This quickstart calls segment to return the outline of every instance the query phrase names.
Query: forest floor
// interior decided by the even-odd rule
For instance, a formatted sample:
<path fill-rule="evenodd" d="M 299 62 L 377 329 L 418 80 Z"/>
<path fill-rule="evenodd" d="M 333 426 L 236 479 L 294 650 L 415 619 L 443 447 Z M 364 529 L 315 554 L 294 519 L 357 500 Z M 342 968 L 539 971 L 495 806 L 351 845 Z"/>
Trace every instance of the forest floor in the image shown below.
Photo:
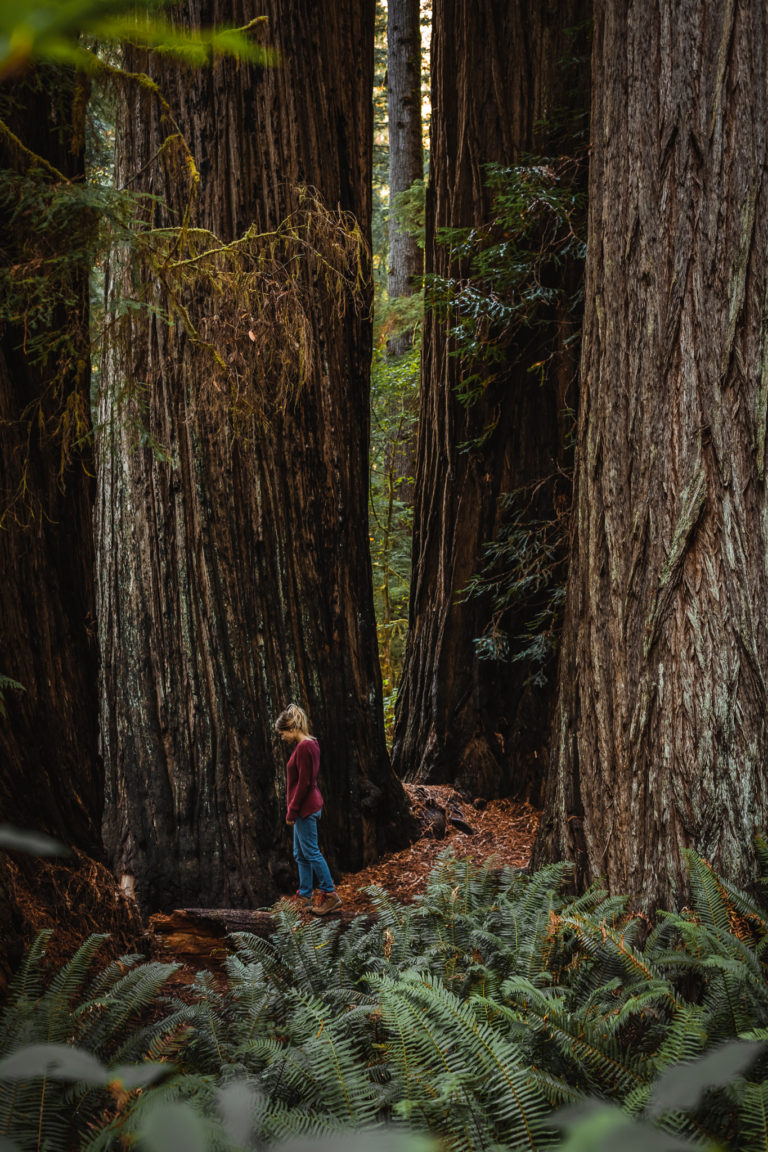
<path fill-rule="evenodd" d="M 422 827 L 422 836 L 407 848 L 387 854 L 363 870 L 342 875 L 336 886 L 345 909 L 365 914 L 373 911 L 370 900 L 362 889 L 375 885 L 383 888 L 396 899 L 407 903 L 424 890 L 429 875 L 441 853 L 450 849 L 457 858 L 470 858 L 477 864 L 489 863 L 491 867 L 526 868 L 528 864 L 539 821 L 539 812 L 529 804 L 504 799 L 470 802 L 449 786 L 405 785 L 414 812 Z M 445 822 L 440 819 L 440 809 L 446 813 Z"/>
<path fill-rule="evenodd" d="M 200 967 L 219 973 L 227 948 L 227 935 L 235 930 L 270 934 L 273 924 L 271 910 L 181 909 L 168 914 L 154 913 L 144 925 L 136 907 L 124 897 L 107 868 L 77 850 L 69 857 L 46 860 L 3 853 L 6 880 L 21 927 L 13 943 L 18 954 L 9 967 L 8 956 L 0 966 L 0 996 L 12 969 L 20 962 L 22 946 L 44 927 L 54 930 L 46 949 L 46 961 L 54 971 L 61 966 L 88 933 L 108 933 L 101 955 L 109 959 L 134 951 L 181 965 L 172 982 L 180 989 L 191 983 Z M 386 854 L 363 870 L 335 877 L 342 904 L 340 919 L 348 924 L 356 915 L 375 916 L 374 905 L 364 889 L 376 885 L 400 902 L 409 902 L 422 893 L 440 854 L 449 849 L 459 859 L 467 857 L 480 866 L 526 868 L 539 822 L 539 812 L 529 804 L 502 799 L 488 801 L 467 799 L 449 786 L 405 785 L 422 834 L 407 848 Z"/>
<path fill-rule="evenodd" d="M 384 889 L 395 899 L 407 904 L 423 892 L 439 855 L 449 849 L 459 860 L 468 858 L 480 866 L 527 868 L 539 821 L 539 813 L 532 805 L 506 799 L 469 801 L 449 786 L 406 785 L 413 811 L 422 833 L 409 847 L 387 854 L 363 870 L 338 876 L 336 885 L 343 907 L 331 917 L 347 924 L 357 915 L 373 917 L 377 914 L 366 889 L 374 885 Z M 151 956 L 181 965 L 168 984 L 184 998 L 197 970 L 205 967 L 217 981 L 223 979 L 222 962 L 227 953 L 227 935 L 234 931 L 246 931 L 269 937 L 274 927 L 271 909 L 249 910 L 183 908 L 167 914 L 155 913 L 150 919 L 145 937 Z M 303 911 L 302 919 L 311 920 L 311 914 Z"/>

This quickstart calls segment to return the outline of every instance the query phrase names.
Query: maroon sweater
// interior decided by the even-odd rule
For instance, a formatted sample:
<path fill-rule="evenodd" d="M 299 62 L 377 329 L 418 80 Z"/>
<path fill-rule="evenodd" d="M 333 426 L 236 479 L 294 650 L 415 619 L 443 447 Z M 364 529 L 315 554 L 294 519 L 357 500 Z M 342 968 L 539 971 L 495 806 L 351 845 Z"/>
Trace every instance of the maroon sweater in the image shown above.
<path fill-rule="evenodd" d="M 308 816 L 322 808 L 323 798 L 317 786 L 320 759 L 319 744 L 314 738 L 299 741 L 287 764 L 287 820 L 291 821 Z"/>

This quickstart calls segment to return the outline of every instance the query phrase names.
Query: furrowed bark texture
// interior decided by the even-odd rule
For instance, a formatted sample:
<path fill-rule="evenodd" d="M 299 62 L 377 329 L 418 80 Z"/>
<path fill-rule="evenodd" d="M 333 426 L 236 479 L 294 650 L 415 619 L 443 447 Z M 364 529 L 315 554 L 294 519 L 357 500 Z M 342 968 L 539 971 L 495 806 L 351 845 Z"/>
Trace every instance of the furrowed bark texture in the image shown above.
<path fill-rule="evenodd" d="M 686 881 L 681 851 L 691 845 L 737 884 L 752 875 L 752 834 L 766 822 L 766 676 L 768 599 L 766 486 L 768 205 L 766 197 L 768 14 L 758 2 L 705 7 L 689 0 L 654 5 L 600 1 L 596 6 L 587 288 L 572 555 L 553 742 L 553 776 L 535 859 L 573 858 L 584 881 L 603 874 L 611 887 L 648 906 L 671 906 L 685 899 Z"/>
<path fill-rule="evenodd" d="M 425 320 L 409 632 L 398 700 L 392 763 L 402 778 L 452 783 L 485 795 L 537 795 L 548 714 L 546 701 L 534 699 L 525 685 L 527 668 L 477 659 L 474 644 L 491 616 L 487 601 L 462 597 L 462 590 L 482 566 L 484 544 L 496 538 L 500 523 L 499 496 L 553 474 L 562 455 L 562 413 L 572 372 L 567 356 L 554 356 L 543 383 L 513 356 L 476 404 L 465 408 L 455 395 L 462 374 L 446 321 L 428 310 Z M 437 0 L 433 13 L 430 177 L 428 186 L 426 272 L 447 276 L 462 275 L 439 236 L 440 228 L 477 226 L 488 220 L 491 206 L 484 164 L 515 164 L 524 153 L 552 148 L 551 127 L 539 127 L 564 101 L 562 59 L 573 51 L 565 30 L 581 21 L 589 8 L 579 0 L 560 3 L 496 0 Z M 533 501 L 531 515 L 552 513 L 550 485 L 548 511 Z M 481 438 L 492 425 L 492 432 L 470 449 L 461 446 Z"/>
<path fill-rule="evenodd" d="M 423 261 L 422 253 L 415 238 L 399 227 L 394 207 L 394 197 L 410 188 L 415 181 L 423 176 L 421 101 L 421 49 L 420 0 L 388 0 L 387 15 L 387 62 L 389 157 L 389 193 L 390 201 L 388 293 L 390 300 L 412 295 L 415 290 L 415 279 L 421 275 Z M 412 333 L 408 332 L 389 340 L 388 349 L 393 356 L 404 352 L 412 343 Z"/>
<path fill-rule="evenodd" d="M 157 910 L 190 903 L 237 907 L 267 902 L 289 883 L 290 831 L 284 824 L 284 751 L 271 729 L 278 712 L 292 699 L 304 704 L 321 745 L 321 785 L 326 802 L 320 836 L 333 867 L 358 867 L 403 832 L 404 795 L 390 768 L 385 747 L 367 535 L 368 376 L 372 335 L 366 307 L 335 312 L 319 277 L 313 282 L 303 261 L 296 266 L 315 340 L 316 355 L 302 387 L 233 436 L 231 422 L 215 420 L 198 400 L 205 380 L 180 330 L 139 317 L 112 352 L 112 381 L 147 382 L 144 424 L 171 455 L 171 467 L 133 442 L 129 406 L 116 404 L 114 387 L 101 398 L 108 431 L 101 442 L 98 503 L 99 615 L 103 659 L 102 732 L 107 780 L 105 835 L 117 872 L 133 876 L 143 906 Z M 314 186 L 330 208 L 352 211 L 367 236 L 370 220 L 373 2 L 351 0 L 320 6 L 309 0 L 273 0 L 261 9 L 270 20 L 263 38 L 280 51 L 281 65 L 267 70 L 219 60 L 211 71 L 192 72 L 155 60 L 148 61 L 193 152 L 202 178 L 193 220 L 229 241 L 253 222 L 262 231 L 273 229 L 297 207 L 296 183 Z M 162 195 L 182 218 L 174 174 L 152 160 L 170 129 L 150 94 L 137 89 L 121 114 L 118 169 L 136 187 Z M 191 2 L 175 11 L 183 25 L 243 25 L 252 14 L 245 4 Z M 233 334 L 233 350 L 244 355 L 267 355 L 249 340 L 247 322 Z M 216 303 L 193 302 L 196 322 Z"/>
<path fill-rule="evenodd" d="M 25 692 L 5 691 L 6 717 L 0 717 L 0 821 L 48 832 L 91 853 L 99 852 L 102 781 L 97 745 L 96 644 L 91 514 L 93 465 L 90 447 L 78 449 L 62 469 L 61 431 L 69 413 L 79 410 L 89 424 L 88 317 L 88 269 L 73 262 L 59 301 L 50 287 L 51 313 L 45 329 L 26 332 L 22 322 L 0 325 L 0 511 L 5 512 L 0 538 L 0 672 L 23 684 Z M 67 179 L 83 180 L 83 104 L 76 101 L 78 83 L 70 72 L 48 66 L 0 86 L 1 115 L 12 132 Z M 29 214 L 14 225 L 8 213 L 0 224 L 0 249 L 7 268 L 30 260 L 29 282 L 44 274 L 34 260 L 34 240 L 14 230 L 29 228 Z M 30 167 L 30 157 L 4 140 L 0 147 L 0 168 L 23 175 Z M 44 255 L 53 262 L 66 258 L 73 236 L 56 233 L 49 224 Z M 26 349 L 26 340 L 40 337 L 49 333 L 54 350 L 34 358 Z M 50 183 L 62 181 L 52 173 Z"/>
<path fill-rule="evenodd" d="M 94 491 L 92 448 L 87 434 L 90 424 L 88 307 L 89 237 L 94 221 L 78 192 L 84 176 L 84 115 L 87 86 L 68 69 L 39 66 L 0 86 L 0 118 L 42 164 L 4 138 L 0 148 L 3 198 L 10 191 L 13 199 L 0 210 L 0 242 L 5 316 L 27 315 L 28 324 L 11 319 L 0 325 L 0 622 L 0 672 L 22 683 L 26 691 L 5 690 L 5 716 L 0 716 L 0 823 L 47 832 L 76 851 L 52 862 L 26 853 L 0 851 L 0 991 L 21 961 L 25 949 L 43 926 L 57 928 L 52 953 L 91 931 L 108 929 L 123 951 L 134 947 L 140 926 L 97 860 L 101 858 L 102 766 L 98 755 L 97 648 L 95 629 L 94 554 L 91 515 Z M 66 450 L 65 440 L 76 415 L 84 440 Z"/>

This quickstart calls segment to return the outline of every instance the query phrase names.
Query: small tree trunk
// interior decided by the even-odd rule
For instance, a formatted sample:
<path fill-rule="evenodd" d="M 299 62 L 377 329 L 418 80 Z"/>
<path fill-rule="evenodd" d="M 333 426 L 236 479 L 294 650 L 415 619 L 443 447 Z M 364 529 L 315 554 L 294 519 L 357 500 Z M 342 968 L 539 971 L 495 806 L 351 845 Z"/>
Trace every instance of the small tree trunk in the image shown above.
<path fill-rule="evenodd" d="M 568 351 L 552 358 L 542 381 L 527 369 L 536 358 L 513 352 L 482 396 L 468 408 L 455 395 L 463 374 L 449 330 L 450 322 L 428 310 L 425 322 L 409 632 L 398 700 L 393 762 L 402 778 L 451 783 L 485 795 L 537 795 L 549 716 L 547 693 L 531 699 L 525 666 L 479 660 L 474 645 L 491 616 L 488 603 L 461 594 L 482 565 L 484 544 L 496 538 L 501 521 L 499 496 L 553 475 L 563 457 L 562 414 L 570 377 Z M 437 0 L 433 13 L 431 166 L 427 197 L 426 271 L 444 277 L 462 274 L 439 235 L 442 228 L 482 226 L 488 220 L 491 204 L 484 165 L 517 163 L 523 153 L 568 146 L 546 122 L 565 101 L 562 58 L 573 51 L 566 30 L 583 20 L 589 5 L 579 0 L 560 2 Z M 586 90 L 583 76 L 576 94 L 570 94 L 572 114 Z M 531 510 L 535 517 L 549 496 L 551 515 L 552 485 Z"/>
<path fill-rule="evenodd" d="M 768 665 L 768 502 L 766 496 L 766 314 L 768 224 L 766 68 L 768 64 L 768 15 L 758 0 L 709 8 L 689 0 L 649 5 L 602 0 L 596 5 L 587 287 L 572 554 L 547 807 L 535 859 L 575 859 L 583 882 L 598 876 L 645 907 L 678 905 L 687 895 L 682 849 L 694 846 L 731 880 L 743 884 L 752 873 L 752 832 L 766 827 L 768 803 L 765 669 Z"/>
<path fill-rule="evenodd" d="M 290 883 L 290 830 L 285 827 L 284 752 L 271 728 L 279 711 L 292 699 L 304 704 L 321 745 L 321 785 L 326 801 L 321 835 L 333 867 L 357 868 L 404 833 L 405 797 L 390 768 L 385 745 L 367 533 L 368 378 L 371 348 L 367 252 L 361 251 L 363 293 L 328 274 L 322 237 L 317 259 L 308 244 L 286 269 L 273 269 L 305 328 L 280 323 L 280 291 L 257 288 L 277 316 L 270 329 L 251 330 L 252 316 L 231 314 L 230 297 L 197 287 L 184 299 L 199 334 L 216 325 L 224 368 L 176 326 L 141 316 L 128 319 L 110 354 L 111 387 L 103 394 L 98 507 L 99 601 L 103 670 L 102 732 L 107 778 L 105 834 L 117 871 L 132 878 L 144 906 L 264 904 Z M 211 71 L 191 73 L 158 58 L 147 61 L 192 149 L 201 179 L 192 221 L 230 241 L 252 224 L 264 234 L 301 210 L 300 184 L 316 189 L 327 208 L 351 213 L 367 239 L 370 223 L 373 0 L 347 0 L 321 7 L 308 0 L 270 0 L 266 40 L 279 51 L 280 65 L 266 69 L 220 60 Z M 119 171 L 135 188 L 162 194 L 176 222 L 186 210 L 184 169 L 152 161 L 172 131 L 153 96 L 140 89 L 122 110 L 119 128 Z M 188 1 L 175 16 L 183 25 L 243 24 L 249 16 L 240 4 Z M 267 395 L 240 375 L 254 412 L 216 399 L 236 358 L 253 376 L 267 374 Z M 122 381 L 147 382 L 145 410 L 117 396 Z M 137 445 L 130 419 L 143 424 L 145 445 L 163 445 L 161 452 Z M 294 352 L 308 331 L 312 355 L 302 366 Z M 223 316 L 232 327 L 221 337 Z"/>
<path fill-rule="evenodd" d="M 388 293 L 390 301 L 413 294 L 416 288 L 415 279 L 421 275 L 423 258 L 416 239 L 399 226 L 395 209 L 395 197 L 410 188 L 415 181 L 423 177 L 421 98 L 421 51 L 420 0 L 388 0 L 387 19 L 387 69 L 389 148 L 389 189 L 390 203 Z M 390 355 L 401 355 L 412 344 L 412 331 L 408 330 L 393 337 L 387 344 Z"/>

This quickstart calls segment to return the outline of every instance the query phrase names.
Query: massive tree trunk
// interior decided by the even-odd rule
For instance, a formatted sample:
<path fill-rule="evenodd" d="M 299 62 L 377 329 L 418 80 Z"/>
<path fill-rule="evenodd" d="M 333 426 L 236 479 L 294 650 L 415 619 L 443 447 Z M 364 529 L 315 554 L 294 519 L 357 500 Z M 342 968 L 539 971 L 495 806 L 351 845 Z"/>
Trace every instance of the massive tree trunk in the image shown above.
<path fill-rule="evenodd" d="M 110 354 L 111 385 L 103 391 L 98 500 L 99 618 L 103 665 L 102 733 L 107 785 L 105 835 L 115 865 L 146 906 L 263 904 L 289 882 L 290 837 L 284 823 L 284 752 L 271 729 L 277 714 L 291 699 L 304 705 L 322 747 L 321 785 L 326 800 L 321 837 L 333 867 L 358 867 L 403 832 L 404 795 L 390 768 L 385 746 L 367 534 L 368 379 L 371 344 L 368 251 L 356 247 L 361 266 L 339 279 L 333 227 L 297 187 L 314 188 L 328 210 L 350 212 L 366 239 L 370 228 L 373 1 L 346 0 L 321 7 L 309 0 L 270 0 L 261 37 L 279 51 L 279 65 L 267 69 L 219 60 L 211 70 L 192 73 L 161 58 L 128 62 L 151 71 L 191 148 L 201 178 L 191 221 L 230 242 L 252 224 L 263 234 L 291 216 L 300 238 L 274 242 L 272 262 L 239 313 L 227 291 L 216 295 L 203 283 L 186 289 L 185 305 L 201 339 L 190 338 L 188 327 L 133 313 L 123 320 Z M 189 183 L 168 139 L 175 129 L 151 91 L 140 85 L 123 107 L 118 128 L 119 179 L 164 198 L 173 221 L 182 221 Z M 247 4 L 191 1 L 174 11 L 184 25 L 245 24 Z M 142 397 L 120 398 L 122 384 L 147 384 Z M 222 359 L 205 359 L 204 334 Z M 138 266 L 130 262 L 114 276 L 124 282 Z M 168 294 L 158 289 L 155 301 L 168 307 Z"/>
<path fill-rule="evenodd" d="M 423 258 L 417 240 L 399 225 L 395 208 L 395 197 L 410 188 L 416 180 L 423 177 L 421 98 L 421 47 L 420 0 L 388 0 L 387 21 L 387 63 L 390 215 L 389 222 L 388 293 L 390 301 L 413 294 L 422 269 Z M 392 338 L 387 346 L 390 354 L 399 355 L 410 346 L 413 332 L 407 331 Z"/>
<path fill-rule="evenodd" d="M 142 927 L 97 859 L 102 855 L 100 829 L 103 781 L 97 738 L 97 647 L 95 635 L 94 549 L 91 522 L 93 482 L 89 383 L 88 285 L 95 225 L 92 203 L 83 191 L 86 81 L 69 70 L 42 65 L 0 86 L 0 119 L 12 135 L 0 134 L 0 273 L 2 277 L 0 343 L 0 674 L 23 684 L 24 692 L 6 688 L 0 722 L 0 823 L 50 833 L 76 851 L 53 863 L 25 853 L 0 853 L 0 989 L 17 966 L 25 946 L 42 927 L 55 927 L 58 948 L 74 945 L 90 930 L 110 930 L 115 949 L 133 950 Z"/>
<path fill-rule="evenodd" d="M 688 0 L 654 5 L 601 0 L 596 6 L 587 288 L 572 555 L 553 742 L 553 773 L 536 858 L 573 858 L 584 881 L 599 875 L 646 906 L 679 904 L 687 889 L 681 851 L 694 846 L 736 883 L 751 875 L 753 830 L 766 827 L 768 799 L 765 674 L 768 666 L 768 502 L 766 498 L 766 297 L 768 260 L 767 105 L 768 15 L 758 1 L 710 7 Z"/>
<path fill-rule="evenodd" d="M 89 391 L 88 266 L 82 262 L 83 229 L 92 227 L 90 215 L 67 196 L 67 181 L 81 181 L 84 173 L 84 104 L 81 82 L 71 72 L 44 66 L 0 87 L 0 117 L 28 152 L 4 134 L 0 137 L 0 168 L 5 170 L 0 230 L 3 270 L 3 321 L 0 336 L 0 674 L 22 683 L 24 691 L 5 691 L 6 716 L 0 716 L 0 821 L 46 831 L 90 852 L 99 852 L 102 778 L 97 749 L 96 653 L 91 508 L 92 499 Z M 57 209 L 51 208 L 55 187 L 62 196 Z M 31 168 L 37 170 L 34 179 L 24 180 Z"/>
<path fill-rule="evenodd" d="M 523 339 L 482 394 L 470 407 L 456 397 L 463 371 L 450 332 L 451 320 L 428 310 L 425 323 L 409 635 L 398 700 L 393 762 L 401 777 L 450 783 L 488 795 L 537 793 L 548 715 L 546 694 L 532 696 L 524 666 L 477 659 L 474 643 L 488 623 L 491 608 L 482 598 L 467 600 L 461 593 L 482 565 L 484 544 L 496 538 L 501 522 L 500 495 L 553 476 L 563 456 L 562 414 L 572 373 L 569 352 L 550 358 L 543 380 L 527 370 L 539 357 Z M 444 277 L 463 275 L 438 233 L 445 227 L 476 227 L 488 221 L 491 203 L 484 164 L 516 164 L 523 153 L 569 147 L 572 142 L 556 138 L 555 114 L 566 101 L 586 103 L 586 76 L 577 77 L 576 91 L 566 96 L 563 58 L 574 54 L 566 30 L 582 21 L 589 4 L 574 0 L 567 2 L 437 0 L 433 14 L 430 178 L 427 193 L 427 271 Z M 530 507 L 530 516 L 552 515 L 552 483 L 543 485 Z"/>

